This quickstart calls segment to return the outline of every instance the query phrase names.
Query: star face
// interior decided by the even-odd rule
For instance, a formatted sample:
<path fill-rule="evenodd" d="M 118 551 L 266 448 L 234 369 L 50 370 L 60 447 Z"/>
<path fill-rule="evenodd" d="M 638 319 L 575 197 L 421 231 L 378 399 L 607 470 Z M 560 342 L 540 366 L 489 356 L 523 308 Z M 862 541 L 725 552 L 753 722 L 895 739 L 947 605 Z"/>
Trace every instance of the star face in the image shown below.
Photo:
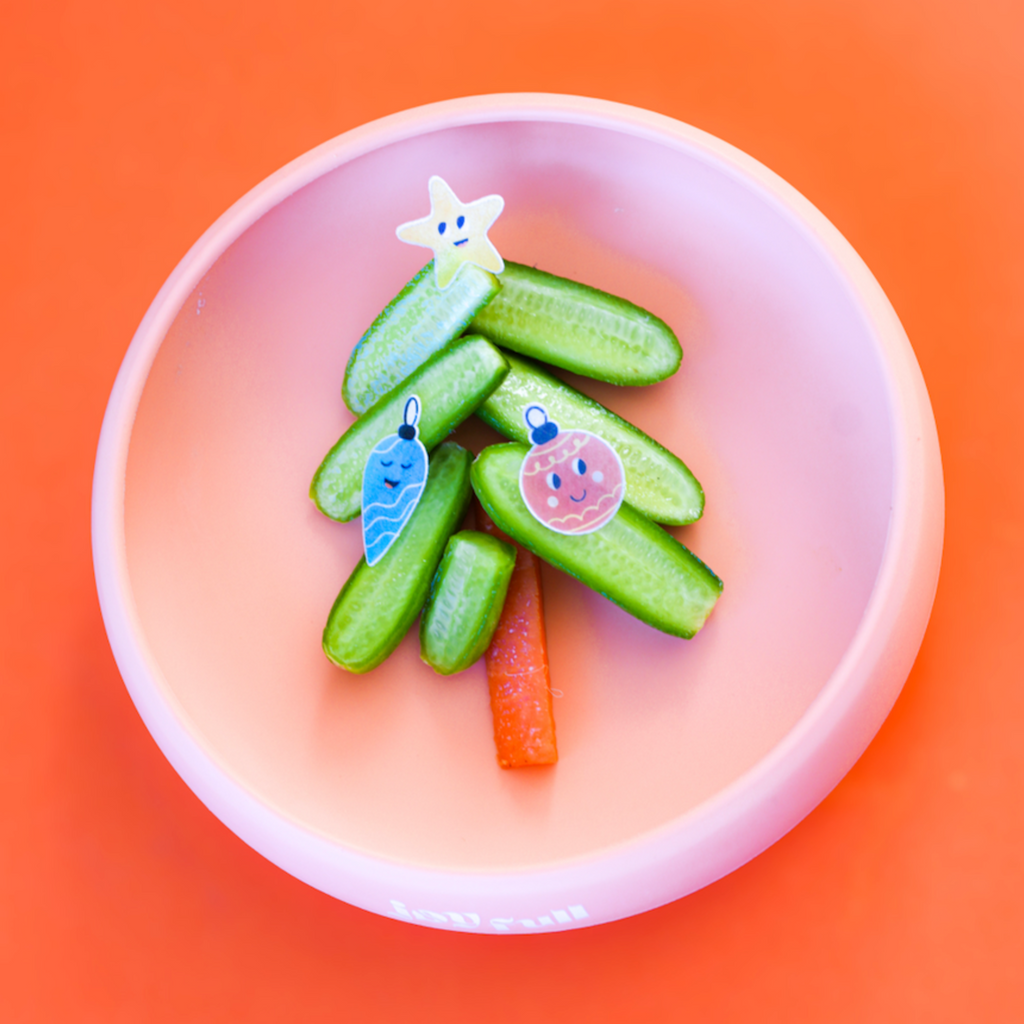
<path fill-rule="evenodd" d="M 490 195 L 466 204 L 462 203 L 443 179 L 435 175 L 428 180 L 431 210 L 427 217 L 400 225 L 396 230 L 397 237 L 405 242 L 430 248 L 434 251 L 436 281 L 439 288 L 446 289 L 464 263 L 472 263 L 493 273 L 501 273 L 504 268 L 503 260 L 486 233 L 503 210 L 504 200 L 500 195 Z"/>

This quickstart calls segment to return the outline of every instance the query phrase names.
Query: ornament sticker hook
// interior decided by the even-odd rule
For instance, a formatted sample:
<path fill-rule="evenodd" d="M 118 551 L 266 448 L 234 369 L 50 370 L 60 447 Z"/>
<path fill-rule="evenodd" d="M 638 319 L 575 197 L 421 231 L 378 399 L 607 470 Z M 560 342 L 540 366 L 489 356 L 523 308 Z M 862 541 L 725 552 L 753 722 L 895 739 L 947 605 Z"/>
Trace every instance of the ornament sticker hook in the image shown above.
<path fill-rule="evenodd" d="M 424 489 L 429 469 L 427 452 L 418 435 L 418 424 L 422 406 L 419 396 L 411 395 L 405 403 L 402 423 L 394 434 L 387 435 L 371 450 L 364 467 L 362 486 L 362 530 L 366 561 L 371 567 L 378 562 L 397 539 L 418 504 Z"/>
<path fill-rule="evenodd" d="M 585 430 L 561 430 L 541 405 L 529 405 L 523 414 L 532 444 L 521 466 L 519 478 L 520 493 L 531 514 L 541 523 L 557 533 L 571 535 L 592 533 L 602 527 L 615 515 L 623 501 L 625 490 L 625 475 L 621 460 L 614 448 L 599 436 Z"/>

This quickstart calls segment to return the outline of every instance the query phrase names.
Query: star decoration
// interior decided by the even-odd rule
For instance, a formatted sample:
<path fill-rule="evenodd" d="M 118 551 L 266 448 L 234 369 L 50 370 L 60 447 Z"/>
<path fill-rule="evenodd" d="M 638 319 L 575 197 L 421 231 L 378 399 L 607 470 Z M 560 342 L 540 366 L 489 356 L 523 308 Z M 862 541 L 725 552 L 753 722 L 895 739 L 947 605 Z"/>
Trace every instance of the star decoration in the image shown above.
<path fill-rule="evenodd" d="M 487 232 L 503 210 L 504 199 L 492 194 L 464 205 L 441 177 L 433 175 L 428 183 L 432 211 L 427 217 L 400 225 L 396 230 L 397 237 L 405 242 L 430 248 L 434 251 L 436 284 L 442 289 L 447 288 L 465 263 L 472 263 L 495 274 L 504 270 L 504 261 L 487 236 Z"/>

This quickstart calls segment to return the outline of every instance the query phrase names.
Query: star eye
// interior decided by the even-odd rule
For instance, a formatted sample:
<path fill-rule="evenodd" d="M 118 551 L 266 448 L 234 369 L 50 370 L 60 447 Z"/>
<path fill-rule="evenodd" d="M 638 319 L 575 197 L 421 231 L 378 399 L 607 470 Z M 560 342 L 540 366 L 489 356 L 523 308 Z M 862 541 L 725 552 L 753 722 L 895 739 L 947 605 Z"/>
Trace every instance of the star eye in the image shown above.
<path fill-rule="evenodd" d="M 465 223 L 465 215 L 460 215 L 457 219 L 457 228 L 461 229 Z"/>
<path fill-rule="evenodd" d="M 443 221 L 438 224 L 438 231 L 439 235 L 443 235 L 445 233 L 447 226 L 446 222 Z"/>
<path fill-rule="evenodd" d="M 572 461 L 572 469 L 577 475 L 582 476 L 586 474 L 586 464 L 584 460 L 578 458 Z"/>
<path fill-rule="evenodd" d="M 546 480 L 548 486 L 553 490 L 558 490 L 561 485 L 561 479 L 557 473 L 552 472 L 547 475 Z"/>

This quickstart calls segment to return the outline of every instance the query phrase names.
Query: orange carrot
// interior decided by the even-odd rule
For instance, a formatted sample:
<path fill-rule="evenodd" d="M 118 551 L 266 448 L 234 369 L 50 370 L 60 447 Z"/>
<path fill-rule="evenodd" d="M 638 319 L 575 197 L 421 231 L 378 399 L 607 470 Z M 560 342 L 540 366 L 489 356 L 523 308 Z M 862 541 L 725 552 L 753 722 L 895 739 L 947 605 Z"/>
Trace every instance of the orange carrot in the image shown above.
<path fill-rule="evenodd" d="M 517 556 L 503 610 L 485 658 L 490 694 L 498 761 L 503 768 L 551 764 L 557 762 L 557 753 L 545 634 L 539 560 L 516 543 Z M 480 530 L 512 543 L 496 526 L 478 505 L 477 523 Z"/>

